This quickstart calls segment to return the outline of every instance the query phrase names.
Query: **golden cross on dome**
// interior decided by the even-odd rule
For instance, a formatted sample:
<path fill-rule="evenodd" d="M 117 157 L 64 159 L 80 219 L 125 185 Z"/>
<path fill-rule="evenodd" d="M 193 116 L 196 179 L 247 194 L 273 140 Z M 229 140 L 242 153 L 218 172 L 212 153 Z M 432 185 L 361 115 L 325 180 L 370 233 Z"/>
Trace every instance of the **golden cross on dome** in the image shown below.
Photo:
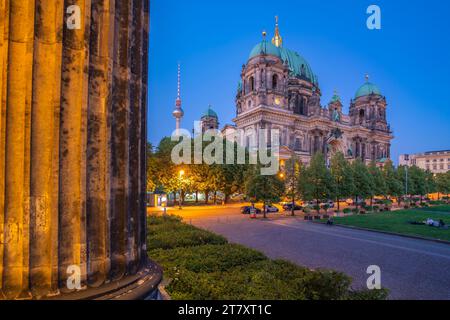
<path fill-rule="evenodd" d="M 275 35 L 272 40 L 272 43 L 277 47 L 281 47 L 283 42 L 282 38 L 279 31 L 278 20 L 279 20 L 278 16 L 275 16 L 276 25 L 275 26 Z"/>

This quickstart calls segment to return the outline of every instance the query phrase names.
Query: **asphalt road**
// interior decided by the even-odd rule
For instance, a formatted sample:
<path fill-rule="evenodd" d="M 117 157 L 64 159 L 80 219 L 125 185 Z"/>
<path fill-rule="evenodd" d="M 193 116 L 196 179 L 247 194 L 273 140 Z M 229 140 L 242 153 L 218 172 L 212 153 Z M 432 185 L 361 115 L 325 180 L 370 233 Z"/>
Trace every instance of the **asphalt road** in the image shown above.
<path fill-rule="evenodd" d="M 227 237 L 230 242 L 242 244 L 261 251 L 272 258 L 282 258 L 313 269 L 320 268 L 332 269 L 346 273 L 353 278 L 353 288 L 362 288 L 366 286 L 368 265 L 378 265 L 381 269 L 381 285 L 391 290 L 390 299 L 450 299 L 450 245 L 371 232 L 350 229 L 334 226 L 332 227 L 306 222 L 299 218 L 285 217 L 281 215 L 272 215 L 270 219 L 265 221 L 263 219 L 251 220 L 248 216 L 240 215 L 238 207 L 216 208 L 189 208 L 173 212 L 183 216 L 186 222 L 212 231 Z"/>

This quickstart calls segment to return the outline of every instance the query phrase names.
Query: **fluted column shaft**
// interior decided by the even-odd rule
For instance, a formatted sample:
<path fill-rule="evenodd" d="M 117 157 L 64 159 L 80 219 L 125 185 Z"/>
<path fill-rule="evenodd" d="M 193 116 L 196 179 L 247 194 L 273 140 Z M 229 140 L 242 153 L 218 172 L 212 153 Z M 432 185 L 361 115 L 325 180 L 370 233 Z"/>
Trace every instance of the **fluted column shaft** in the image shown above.
<path fill-rule="evenodd" d="M 59 252 L 60 267 L 59 276 L 62 286 L 68 278 L 67 269 L 71 265 L 81 266 L 82 234 L 81 220 L 83 207 L 82 198 L 82 137 L 81 133 L 83 118 L 83 98 L 85 63 L 87 51 L 85 39 L 86 25 L 85 14 L 81 16 L 81 24 L 79 29 L 72 29 L 64 28 L 62 80 L 61 94 L 62 98 L 61 104 L 60 151 L 60 190 L 59 209 L 60 213 Z M 75 4 L 80 8 L 85 9 L 85 0 L 65 0 L 65 8 Z"/>
<path fill-rule="evenodd" d="M 31 286 L 36 295 L 41 295 L 50 291 L 52 279 L 52 239 L 52 231 L 54 205 L 53 207 L 53 197 L 54 125 L 55 120 L 54 103 L 55 96 L 54 92 L 58 87 L 55 75 L 58 67 L 57 58 L 59 54 L 57 42 L 57 33 L 62 27 L 62 21 L 58 21 L 58 10 L 61 6 L 62 0 L 49 1 L 43 0 L 36 0 L 36 25 L 34 51 L 33 93 L 31 139 L 31 177 L 30 186 L 31 192 L 30 247 L 30 276 Z"/>
<path fill-rule="evenodd" d="M 109 175 L 108 164 L 109 159 L 108 146 L 110 142 L 108 131 L 109 127 L 108 118 L 110 114 L 112 77 L 110 72 L 112 68 L 112 51 L 114 35 L 114 18 L 115 0 L 102 0 L 92 3 L 92 17 L 89 77 L 88 141 L 87 162 L 87 230 L 91 236 L 88 242 L 88 280 L 91 285 L 98 286 L 105 282 L 110 266 L 110 261 L 107 248 L 109 244 L 107 235 L 109 219 L 108 215 Z"/>
<path fill-rule="evenodd" d="M 116 44 L 114 52 L 113 83 L 113 99 L 115 103 L 112 106 L 111 138 L 114 146 L 111 151 L 111 245 L 111 272 L 114 279 L 120 278 L 126 273 L 127 261 L 127 229 L 128 173 L 129 159 L 128 154 L 129 142 L 128 125 L 130 100 L 129 102 L 129 82 L 130 78 L 129 61 L 130 30 L 129 26 L 130 20 L 131 9 L 130 1 L 126 0 L 116 0 L 115 5 L 115 14 Z"/>

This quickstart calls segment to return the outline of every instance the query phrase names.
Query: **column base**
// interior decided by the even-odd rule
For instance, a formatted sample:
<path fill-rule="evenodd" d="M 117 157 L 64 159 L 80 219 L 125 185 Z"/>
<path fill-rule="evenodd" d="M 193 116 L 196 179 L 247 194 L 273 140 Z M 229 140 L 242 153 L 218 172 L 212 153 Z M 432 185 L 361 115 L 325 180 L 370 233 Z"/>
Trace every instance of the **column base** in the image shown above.
<path fill-rule="evenodd" d="M 97 288 L 88 288 L 88 289 L 66 294 L 57 295 L 46 299 L 51 300 L 149 300 L 158 299 L 159 296 L 158 287 L 162 279 L 162 270 L 160 266 L 149 260 L 143 268 L 135 275 L 126 276 L 120 280 L 107 283 Z"/>

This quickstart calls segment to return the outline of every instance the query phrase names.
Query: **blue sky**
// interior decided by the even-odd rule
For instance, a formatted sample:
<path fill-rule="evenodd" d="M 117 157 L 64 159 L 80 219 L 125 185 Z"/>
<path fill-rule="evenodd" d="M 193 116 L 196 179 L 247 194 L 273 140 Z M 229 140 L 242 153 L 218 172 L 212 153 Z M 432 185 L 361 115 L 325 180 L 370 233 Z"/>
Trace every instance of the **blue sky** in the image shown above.
<path fill-rule="evenodd" d="M 162 137 L 170 135 L 176 123 L 171 114 L 176 99 L 177 61 L 182 63 L 182 96 L 185 113 L 183 128 L 191 129 L 194 121 L 199 119 L 203 111 L 211 104 L 220 117 L 221 126 L 230 122 L 235 115 L 235 96 L 241 68 L 246 61 L 251 50 L 261 39 L 261 31 L 266 30 L 270 38 L 273 36 L 274 16 L 279 14 L 281 35 L 284 39 L 284 46 L 298 52 L 305 57 L 318 77 L 322 93 L 322 105 L 327 104 L 336 88 L 339 92 L 347 113 L 350 99 L 364 82 L 365 73 L 370 74 L 371 81 L 379 86 L 388 101 L 388 118 L 395 135 L 392 150 L 392 157 L 396 162 L 399 154 L 444 149 L 450 149 L 450 96 L 450 1 L 444 0 L 370 0 L 328 0 L 318 1 L 288 0 L 266 1 L 243 0 L 211 1 L 151 0 L 151 15 L 149 81 L 149 118 L 148 137 L 150 142 L 157 144 Z M 373 31 L 366 29 L 366 8 L 372 4 L 380 5 L 382 15 L 382 29 Z"/>

